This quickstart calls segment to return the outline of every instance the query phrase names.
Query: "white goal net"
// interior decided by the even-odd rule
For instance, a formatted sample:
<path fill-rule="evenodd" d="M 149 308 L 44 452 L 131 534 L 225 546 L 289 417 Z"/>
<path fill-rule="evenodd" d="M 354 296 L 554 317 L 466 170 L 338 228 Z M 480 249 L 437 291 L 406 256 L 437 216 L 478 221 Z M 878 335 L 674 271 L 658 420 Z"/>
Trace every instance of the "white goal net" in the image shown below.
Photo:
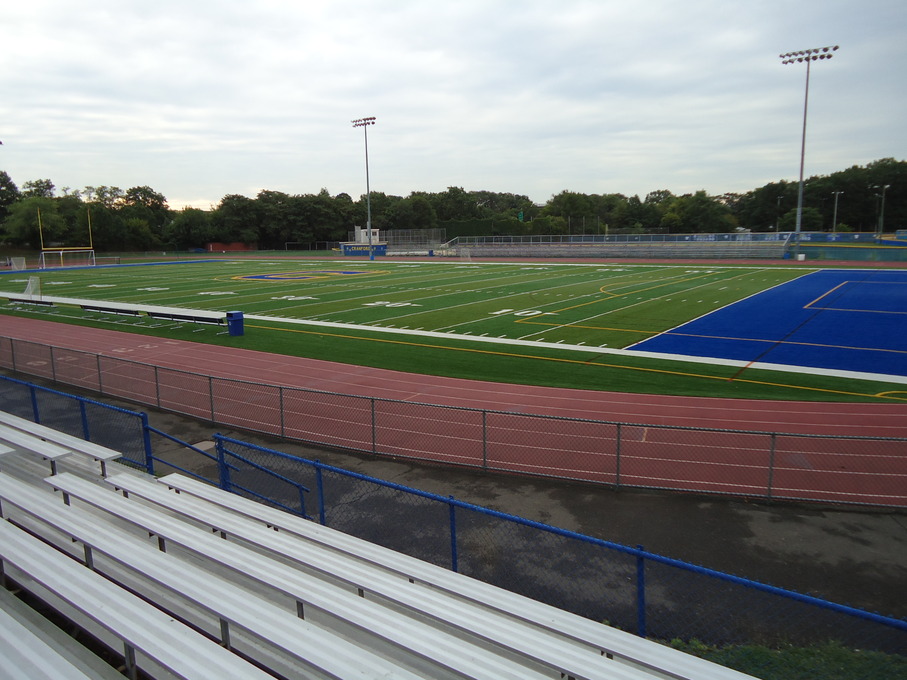
<path fill-rule="evenodd" d="M 41 301 L 41 284 L 39 276 L 29 276 L 28 282 L 24 294 L 26 298 L 31 301 Z"/>
<path fill-rule="evenodd" d="M 96 266 L 95 250 L 91 249 L 64 249 L 62 250 L 44 250 L 39 254 L 39 269 L 66 267 L 75 267 Z"/>

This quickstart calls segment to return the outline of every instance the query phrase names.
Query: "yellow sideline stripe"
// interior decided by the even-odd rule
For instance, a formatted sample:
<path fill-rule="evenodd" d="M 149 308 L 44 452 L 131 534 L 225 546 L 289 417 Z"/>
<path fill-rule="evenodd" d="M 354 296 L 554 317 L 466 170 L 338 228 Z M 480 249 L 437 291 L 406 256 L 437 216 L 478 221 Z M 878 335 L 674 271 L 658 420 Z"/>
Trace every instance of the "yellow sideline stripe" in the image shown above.
<path fill-rule="evenodd" d="M 850 396 L 883 398 L 895 401 L 907 401 L 907 393 L 902 397 L 889 396 L 890 392 L 872 394 L 820 388 L 746 379 L 742 379 L 736 376 L 713 376 L 694 373 L 653 368 L 637 367 L 583 360 L 540 356 L 471 348 L 465 348 L 380 338 L 373 338 L 320 331 L 313 331 L 246 324 L 246 327 L 277 331 L 382 343 L 451 351 L 524 359 L 531 359 L 564 363 L 678 376 L 728 382 L 736 382 L 766 386 Z M 590 348 L 590 352 L 594 352 L 594 348 Z"/>

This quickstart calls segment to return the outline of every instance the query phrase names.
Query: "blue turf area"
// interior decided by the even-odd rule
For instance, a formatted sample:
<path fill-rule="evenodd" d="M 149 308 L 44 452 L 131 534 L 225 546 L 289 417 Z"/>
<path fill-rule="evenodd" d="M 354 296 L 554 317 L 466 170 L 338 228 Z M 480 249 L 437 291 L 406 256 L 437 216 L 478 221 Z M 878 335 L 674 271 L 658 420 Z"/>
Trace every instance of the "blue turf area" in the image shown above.
<path fill-rule="evenodd" d="M 702 357 L 712 357 L 810 367 L 907 376 L 907 271 L 822 270 L 813 272 L 717 311 L 635 345 L 628 349 Z"/>

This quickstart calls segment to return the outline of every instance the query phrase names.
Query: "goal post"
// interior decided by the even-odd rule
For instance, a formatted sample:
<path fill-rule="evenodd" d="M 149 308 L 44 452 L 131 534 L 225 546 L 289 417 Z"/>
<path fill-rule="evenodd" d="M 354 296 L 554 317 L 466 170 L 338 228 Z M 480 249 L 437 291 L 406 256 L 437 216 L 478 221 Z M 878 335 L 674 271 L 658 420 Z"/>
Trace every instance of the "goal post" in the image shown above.
<path fill-rule="evenodd" d="M 37 208 L 37 220 L 41 249 L 38 261 L 39 269 L 63 267 L 83 267 L 96 265 L 95 253 L 93 242 L 90 208 L 86 209 L 87 217 L 87 246 L 81 238 L 67 244 L 63 243 L 49 243 L 45 237 L 40 208 Z"/>
<path fill-rule="evenodd" d="M 39 255 L 38 265 L 39 269 L 74 267 L 82 267 L 95 266 L 97 265 L 94 249 L 76 248 L 59 248 L 57 249 L 43 249 Z"/>

